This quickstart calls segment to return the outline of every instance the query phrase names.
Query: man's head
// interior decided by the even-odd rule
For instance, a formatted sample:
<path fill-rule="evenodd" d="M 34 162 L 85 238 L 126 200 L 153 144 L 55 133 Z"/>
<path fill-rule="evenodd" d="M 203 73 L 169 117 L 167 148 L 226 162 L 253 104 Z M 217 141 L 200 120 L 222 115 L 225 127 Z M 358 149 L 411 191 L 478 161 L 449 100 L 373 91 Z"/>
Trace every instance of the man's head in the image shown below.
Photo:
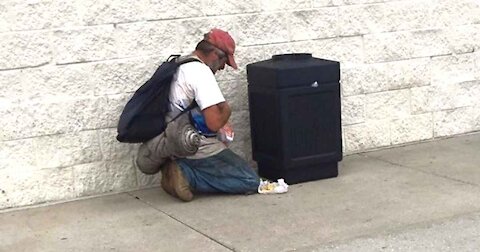
<path fill-rule="evenodd" d="M 201 53 L 203 57 L 202 59 L 211 69 L 214 73 L 219 70 L 224 69 L 226 63 L 233 68 L 236 69 L 238 68 L 236 63 L 234 59 L 235 43 L 232 37 L 226 32 L 222 30 L 218 29 L 213 29 L 204 35 L 204 39 L 197 44 L 196 51 Z"/>

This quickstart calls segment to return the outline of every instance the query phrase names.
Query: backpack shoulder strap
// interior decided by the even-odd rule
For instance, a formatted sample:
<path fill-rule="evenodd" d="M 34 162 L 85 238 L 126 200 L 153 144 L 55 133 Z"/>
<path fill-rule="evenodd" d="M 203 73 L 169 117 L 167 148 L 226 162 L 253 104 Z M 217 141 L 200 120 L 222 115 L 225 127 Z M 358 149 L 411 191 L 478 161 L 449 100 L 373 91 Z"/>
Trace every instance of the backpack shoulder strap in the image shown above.
<path fill-rule="evenodd" d="M 174 60 L 175 60 L 178 65 L 180 65 L 191 62 L 198 61 L 196 62 L 201 62 L 200 60 L 194 57 L 190 56 L 186 57 L 181 57 L 176 55 L 172 55 L 168 58 L 170 59 L 173 56 L 178 56 L 173 59 Z"/>
<path fill-rule="evenodd" d="M 194 99 L 191 104 L 186 108 L 183 110 L 168 122 L 168 123 L 172 122 L 187 112 L 188 112 L 194 108 L 198 106 L 198 105 Z"/>
<path fill-rule="evenodd" d="M 187 63 L 197 61 L 197 62 L 201 62 L 200 60 L 194 57 L 184 57 L 184 58 L 179 55 L 172 55 L 166 60 L 169 61 L 174 61 L 179 65 L 177 66 Z M 198 105 L 194 99 L 191 104 L 186 108 L 183 110 L 168 122 L 167 124 L 174 121 L 175 120 L 182 115 L 189 111 L 198 106 Z"/>

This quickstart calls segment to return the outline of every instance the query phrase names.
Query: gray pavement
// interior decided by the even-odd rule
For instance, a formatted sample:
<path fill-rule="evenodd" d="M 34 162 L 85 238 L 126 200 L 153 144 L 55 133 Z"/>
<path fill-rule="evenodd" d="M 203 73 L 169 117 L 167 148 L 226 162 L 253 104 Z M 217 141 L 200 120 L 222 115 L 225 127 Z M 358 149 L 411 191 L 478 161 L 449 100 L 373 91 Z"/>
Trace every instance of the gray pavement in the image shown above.
<path fill-rule="evenodd" d="M 159 188 L 155 188 L 15 211 L 0 211 L 0 251 L 479 251 L 480 245 L 480 133 L 348 156 L 340 164 L 339 177 L 289 186 L 289 193 L 278 195 L 201 195 L 189 203 L 183 203 L 167 195 Z"/>

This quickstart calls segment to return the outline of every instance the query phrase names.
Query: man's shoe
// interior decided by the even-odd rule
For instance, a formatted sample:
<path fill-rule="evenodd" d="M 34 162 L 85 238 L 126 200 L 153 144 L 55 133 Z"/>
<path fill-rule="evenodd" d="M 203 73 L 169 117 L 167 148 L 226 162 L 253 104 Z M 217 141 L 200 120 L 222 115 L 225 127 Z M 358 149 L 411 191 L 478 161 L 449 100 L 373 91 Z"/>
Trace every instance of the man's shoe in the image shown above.
<path fill-rule="evenodd" d="M 183 201 L 188 202 L 193 199 L 193 194 L 190 189 L 188 181 L 184 177 L 182 172 L 178 166 L 175 161 L 169 161 L 165 165 L 162 170 L 162 175 L 161 184 L 163 189 L 172 196 L 177 197 Z"/>
<path fill-rule="evenodd" d="M 173 196 L 176 197 L 175 191 L 171 185 L 171 183 L 169 177 L 169 171 L 168 166 L 169 168 L 169 163 L 173 161 L 167 161 L 161 168 L 161 175 L 162 173 L 161 180 L 161 186 L 164 190 L 164 191 Z"/>

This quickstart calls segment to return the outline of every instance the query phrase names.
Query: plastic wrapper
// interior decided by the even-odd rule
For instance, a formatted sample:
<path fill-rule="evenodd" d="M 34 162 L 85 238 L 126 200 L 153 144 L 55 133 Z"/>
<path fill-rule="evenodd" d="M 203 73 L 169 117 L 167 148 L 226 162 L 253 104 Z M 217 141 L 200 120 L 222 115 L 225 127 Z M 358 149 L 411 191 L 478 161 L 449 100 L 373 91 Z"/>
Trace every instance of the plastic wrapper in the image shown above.
<path fill-rule="evenodd" d="M 233 129 L 229 123 L 227 124 L 217 132 L 217 136 L 218 140 L 226 144 L 228 144 L 232 142 L 234 138 L 234 133 Z"/>
<path fill-rule="evenodd" d="M 288 192 L 288 185 L 289 184 L 285 183 L 284 179 L 278 179 L 277 182 L 273 182 L 266 180 L 264 180 L 260 179 L 260 183 L 258 189 L 258 193 L 263 194 L 277 194 L 284 193 Z"/>

